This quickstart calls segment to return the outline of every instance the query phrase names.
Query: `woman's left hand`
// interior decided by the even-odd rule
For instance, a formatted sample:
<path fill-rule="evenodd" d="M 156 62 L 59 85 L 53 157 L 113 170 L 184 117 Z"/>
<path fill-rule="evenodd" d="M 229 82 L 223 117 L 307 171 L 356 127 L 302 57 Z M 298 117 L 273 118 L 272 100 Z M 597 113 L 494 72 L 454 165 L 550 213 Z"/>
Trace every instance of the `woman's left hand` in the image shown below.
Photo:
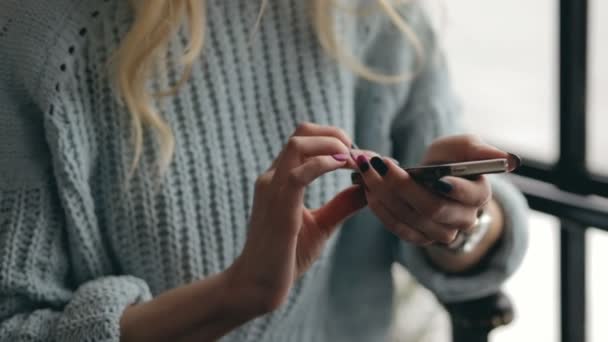
<path fill-rule="evenodd" d="M 424 185 L 416 181 L 405 171 L 387 158 L 372 157 L 370 161 L 366 155 L 357 156 L 357 162 L 365 184 L 368 205 L 390 231 L 403 240 L 419 245 L 426 245 L 436 242 L 447 244 L 453 241 L 459 231 L 467 231 L 473 227 L 477 218 L 478 211 L 486 205 L 492 198 L 491 186 L 485 176 L 481 176 L 474 180 L 455 177 L 445 177 L 431 186 Z M 507 158 L 512 162 L 511 155 L 482 142 L 476 137 L 468 135 L 459 135 L 438 139 L 430 146 L 425 155 L 423 164 L 431 164 L 500 158 Z"/>

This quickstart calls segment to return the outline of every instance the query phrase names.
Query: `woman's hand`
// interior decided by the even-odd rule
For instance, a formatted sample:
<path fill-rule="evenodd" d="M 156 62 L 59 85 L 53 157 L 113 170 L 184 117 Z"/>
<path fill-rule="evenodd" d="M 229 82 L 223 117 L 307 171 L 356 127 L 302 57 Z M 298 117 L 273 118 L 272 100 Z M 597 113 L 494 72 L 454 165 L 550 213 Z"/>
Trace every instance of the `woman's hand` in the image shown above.
<path fill-rule="evenodd" d="M 336 128 L 311 124 L 301 124 L 271 167 L 257 179 L 256 188 L 247 241 L 241 255 L 227 270 L 192 283 L 167 291 L 150 301 L 127 308 L 121 319 L 121 341 L 205 341 L 216 340 L 246 322 L 274 309 L 282 303 L 296 278 L 306 271 L 321 253 L 324 244 L 339 223 L 365 205 L 365 195 L 358 186 L 351 187 L 340 193 L 321 208 L 313 210 L 303 207 L 304 188 L 320 176 L 340 168 L 356 168 L 355 163 L 348 157 L 350 140 L 344 133 Z"/>
<path fill-rule="evenodd" d="M 423 185 L 413 179 L 407 172 L 388 160 L 375 157 L 370 160 L 364 155 L 358 155 L 357 162 L 365 184 L 368 205 L 383 222 L 388 229 L 403 240 L 419 245 L 428 245 L 434 242 L 447 244 L 453 241 L 460 230 L 467 231 L 474 226 L 479 210 L 487 205 L 493 197 L 488 179 L 482 176 L 474 180 L 455 177 L 445 177 L 433 186 Z M 481 142 L 478 138 L 466 134 L 438 139 L 431 145 L 425 155 L 423 164 L 432 164 L 496 158 L 512 158 L 509 154 Z"/>
<path fill-rule="evenodd" d="M 231 283 L 237 293 L 246 293 L 252 302 L 258 302 L 257 307 L 266 312 L 274 309 L 281 304 L 286 297 L 294 281 L 310 267 L 320 254 L 325 243 L 339 223 L 358 210 L 366 205 L 363 192 L 356 186 L 346 189 L 321 208 L 314 210 L 306 208 L 303 201 L 305 188 L 316 179 L 324 174 L 342 168 L 355 168 L 355 164 L 349 156 L 350 139 L 340 129 L 312 124 L 302 124 L 297 129 L 271 167 L 257 179 L 254 200 L 247 241 L 241 255 L 228 271 L 231 277 Z"/>

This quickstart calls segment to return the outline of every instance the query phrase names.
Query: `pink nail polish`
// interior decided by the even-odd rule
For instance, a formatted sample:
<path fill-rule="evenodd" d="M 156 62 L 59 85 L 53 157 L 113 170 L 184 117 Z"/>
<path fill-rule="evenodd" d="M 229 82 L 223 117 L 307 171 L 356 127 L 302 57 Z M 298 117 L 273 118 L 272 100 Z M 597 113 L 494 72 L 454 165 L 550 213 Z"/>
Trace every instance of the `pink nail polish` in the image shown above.
<path fill-rule="evenodd" d="M 349 155 L 345 154 L 335 154 L 331 156 L 337 161 L 343 162 L 348 160 L 349 159 Z"/>

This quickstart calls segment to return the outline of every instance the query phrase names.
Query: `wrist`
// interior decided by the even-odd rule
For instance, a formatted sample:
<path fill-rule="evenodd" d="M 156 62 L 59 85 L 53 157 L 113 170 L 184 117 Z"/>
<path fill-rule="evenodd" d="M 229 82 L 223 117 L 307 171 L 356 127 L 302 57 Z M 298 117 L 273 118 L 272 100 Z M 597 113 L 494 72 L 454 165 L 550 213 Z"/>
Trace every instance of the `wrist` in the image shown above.
<path fill-rule="evenodd" d="M 262 314 L 257 304 L 256 297 L 248 292 L 246 287 L 232 277 L 232 271 L 228 270 L 164 292 L 153 299 L 144 303 L 129 306 L 124 311 L 120 321 L 121 341 L 187 341 L 216 340 L 230 331 Z"/>
<path fill-rule="evenodd" d="M 223 294 L 225 297 L 226 306 L 236 318 L 240 316 L 244 319 L 250 320 L 276 310 L 282 303 L 282 296 L 280 296 L 268 286 L 264 286 L 257 283 L 254 278 L 248 276 L 248 271 L 250 265 L 243 264 L 240 256 L 222 275 L 224 286 Z"/>

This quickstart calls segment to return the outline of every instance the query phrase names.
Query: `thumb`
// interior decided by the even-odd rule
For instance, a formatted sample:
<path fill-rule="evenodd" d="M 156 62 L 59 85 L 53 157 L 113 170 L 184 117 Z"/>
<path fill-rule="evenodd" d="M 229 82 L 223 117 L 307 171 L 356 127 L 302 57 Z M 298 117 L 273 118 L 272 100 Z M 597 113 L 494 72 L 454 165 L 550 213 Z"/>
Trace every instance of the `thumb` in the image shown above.
<path fill-rule="evenodd" d="M 442 163 L 449 162 L 468 161 L 485 159 L 506 158 L 510 157 L 508 153 L 488 144 L 484 143 L 477 137 L 469 135 L 458 135 L 440 138 L 435 141 L 428 150 L 424 159 L 423 164 Z"/>
<path fill-rule="evenodd" d="M 351 186 L 338 194 L 331 200 L 323 206 L 313 211 L 312 210 L 312 215 L 319 228 L 330 234 L 336 226 L 347 218 L 366 206 L 367 202 L 366 201 L 365 193 L 362 187 L 357 185 L 358 186 Z"/>

